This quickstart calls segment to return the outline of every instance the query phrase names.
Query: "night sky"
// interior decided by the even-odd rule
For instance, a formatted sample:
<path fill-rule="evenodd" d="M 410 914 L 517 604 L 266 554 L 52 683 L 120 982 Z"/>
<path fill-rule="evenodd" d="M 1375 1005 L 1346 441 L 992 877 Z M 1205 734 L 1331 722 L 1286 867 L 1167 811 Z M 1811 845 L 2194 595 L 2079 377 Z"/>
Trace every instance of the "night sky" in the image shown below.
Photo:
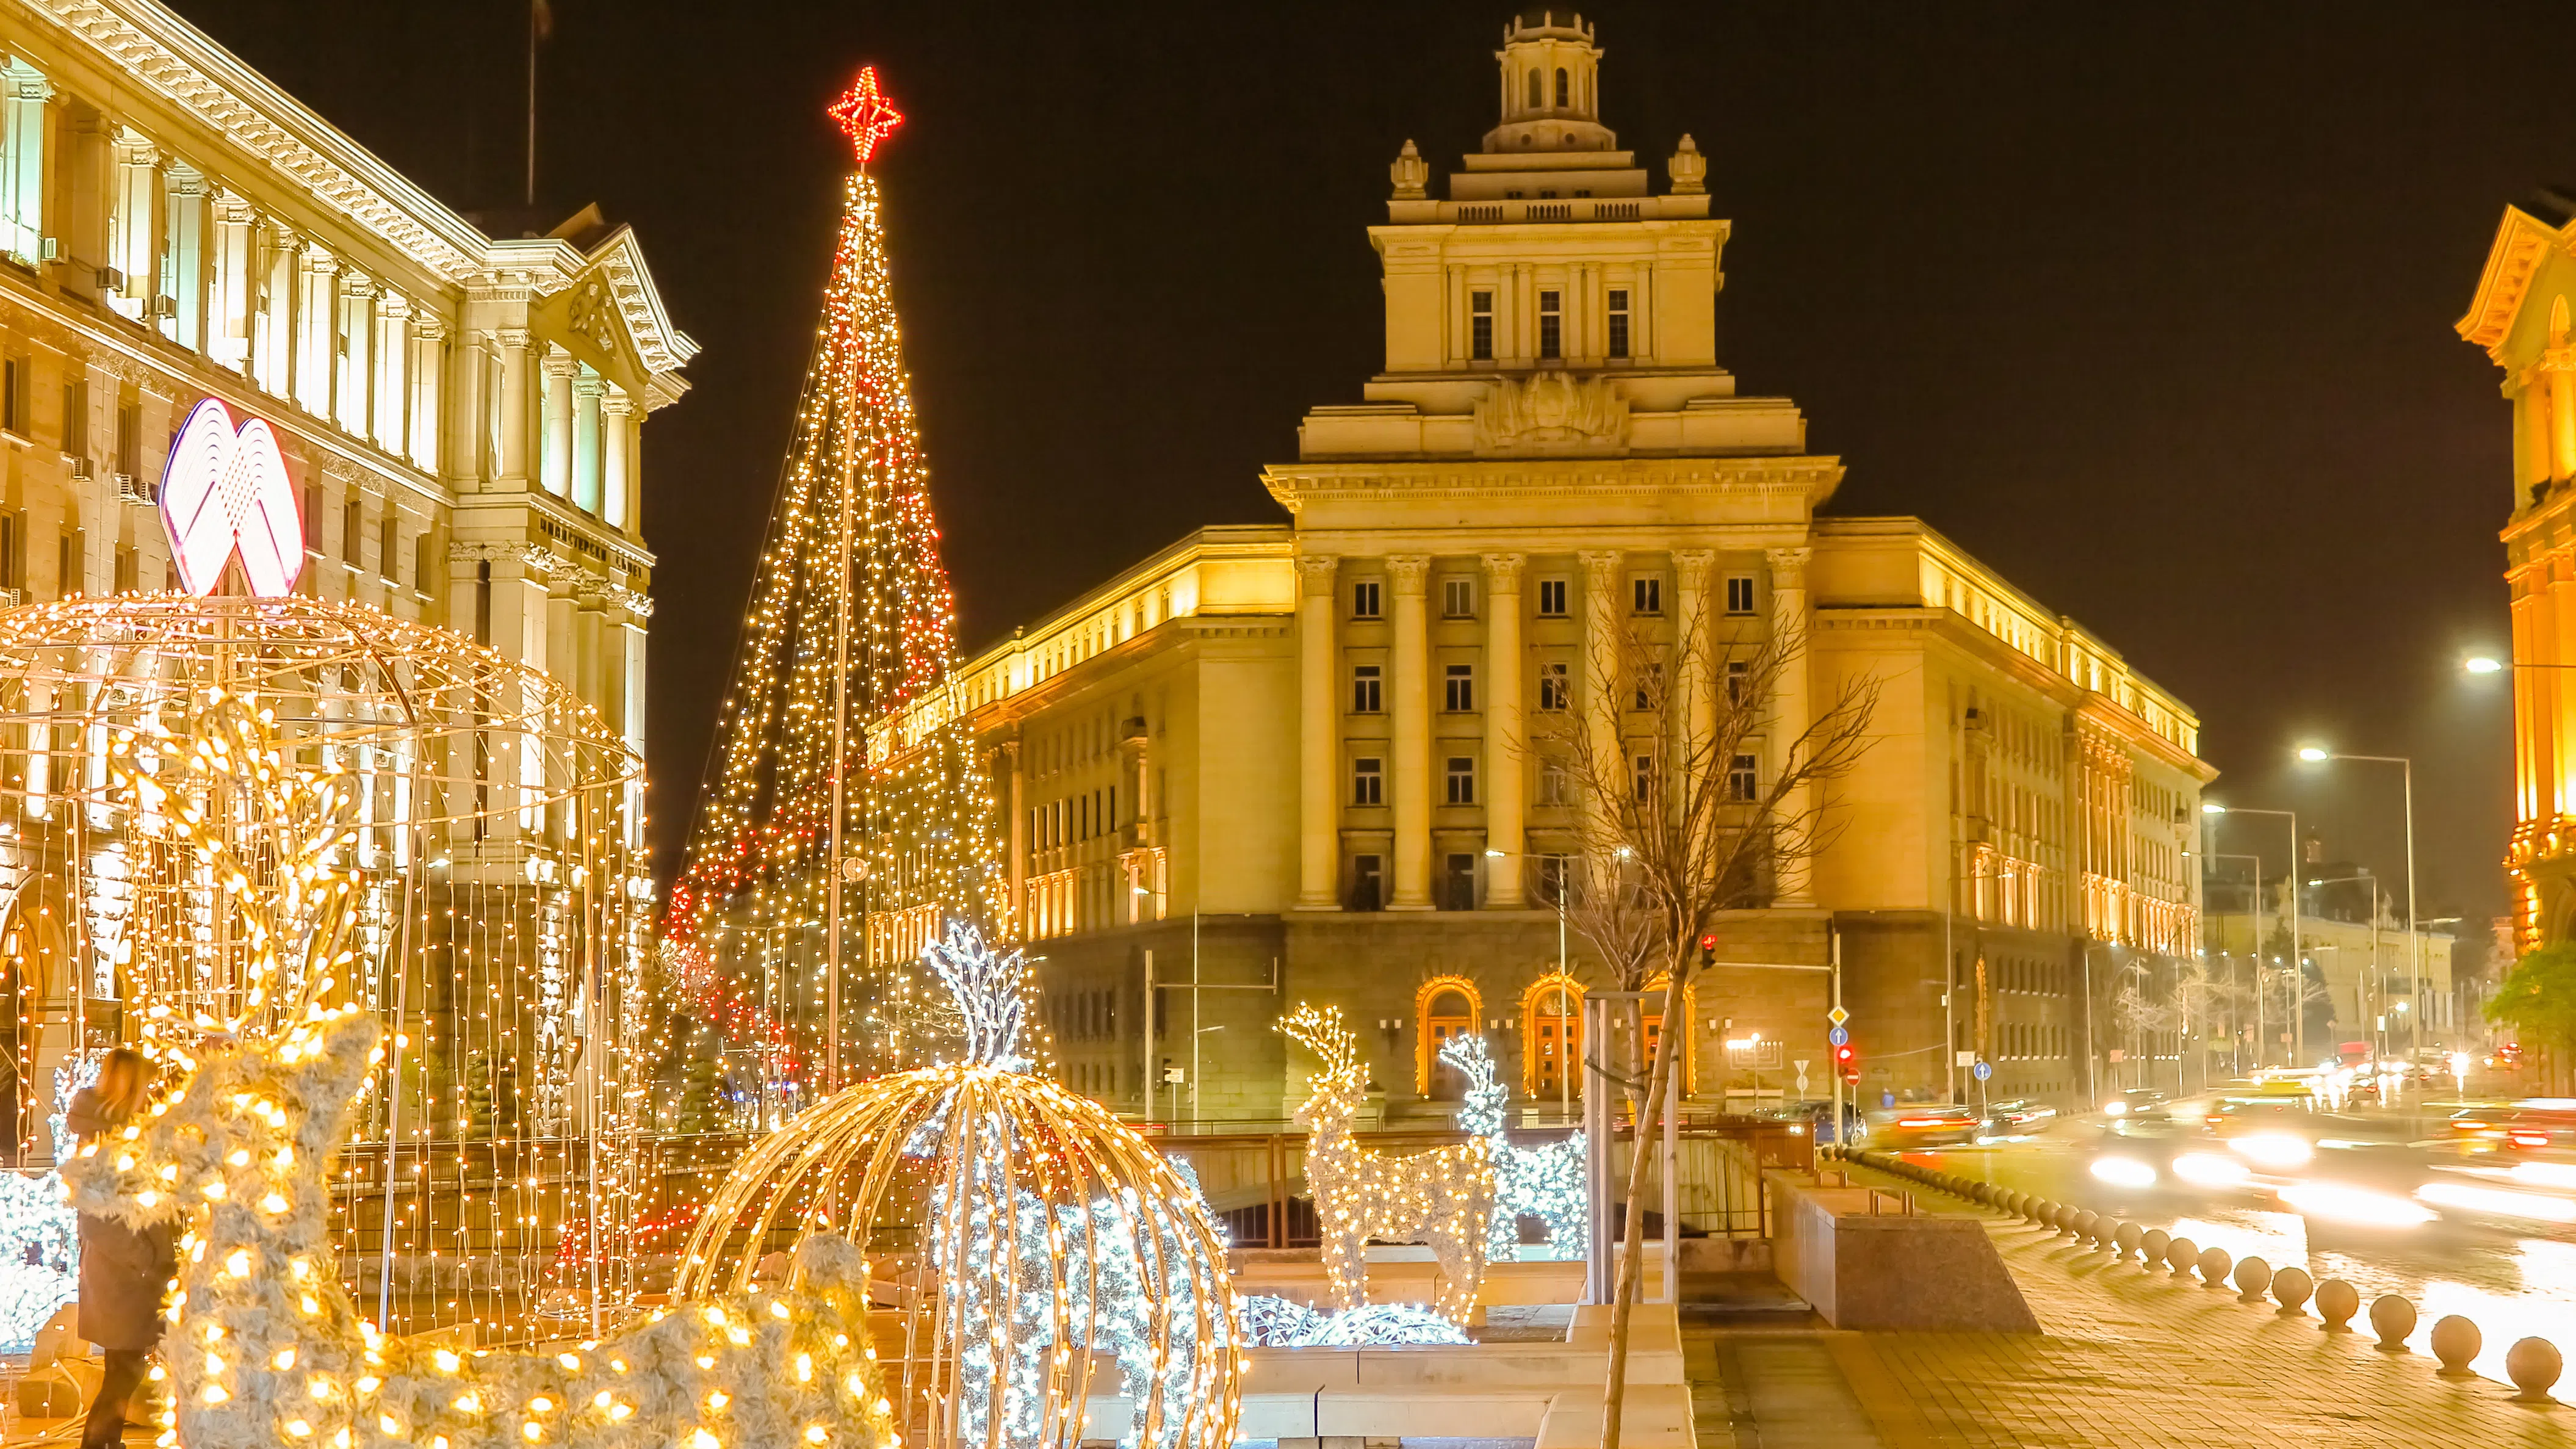
<path fill-rule="evenodd" d="M 2042 601 L 2090 626 L 2199 711 L 2220 801 L 2297 809 L 2341 856 L 2403 878 L 2396 772 L 2292 763 L 2294 743 L 2415 758 L 2425 914 L 2499 912 L 2511 770 L 2503 685 L 2461 678 L 2464 653 L 2502 650 L 2509 435 L 2497 369 L 2455 334 L 2504 205 L 2576 174 L 2564 57 L 2576 53 L 2576 8 L 2373 4 L 1696 4 L 1587 6 L 1604 48 L 1604 120 L 1656 170 L 1685 130 L 1708 156 L 1715 214 L 1730 218 L 1720 355 L 1748 394 L 1788 394 L 1850 472 L 1832 511 L 1920 515 Z M 645 430 L 646 526 L 658 554 L 650 716 L 658 837 L 674 851 L 702 768 L 820 299 L 847 152 L 820 109 L 868 61 L 911 118 L 882 159 L 897 293 L 967 645 L 977 647 L 1201 523 L 1280 521 L 1257 481 L 1311 403 L 1352 401 L 1378 361 L 1377 269 L 1362 228 L 1383 216 L 1387 162 L 1409 136 L 1446 172 L 1492 122 L 1502 4 L 1191 5 L 771 4 L 558 0 L 542 66 L 539 193 L 560 214 L 590 200 L 637 228 L 672 315 L 703 344 L 689 397 Z M 517 0 L 401 5 L 176 0 L 181 12 L 453 206 L 470 211 L 517 200 L 526 12 Z M 2285 853 L 2278 821 L 2245 821 L 2214 848 Z"/>

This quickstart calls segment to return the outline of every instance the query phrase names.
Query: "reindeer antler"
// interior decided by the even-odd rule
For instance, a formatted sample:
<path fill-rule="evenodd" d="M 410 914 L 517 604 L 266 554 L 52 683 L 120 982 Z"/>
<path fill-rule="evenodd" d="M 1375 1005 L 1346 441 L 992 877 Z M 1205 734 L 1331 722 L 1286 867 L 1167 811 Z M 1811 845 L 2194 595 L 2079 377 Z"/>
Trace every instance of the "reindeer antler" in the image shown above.
<path fill-rule="evenodd" d="M 1279 1022 L 1280 1031 L 1322 1059 L 1326 1076 L 1336 1079 L 1354 1078 L 1360 1070 L 1356 1035 L 1345 1026 L 1339 1006 L 1318 1007 L 1309 1003 L 1301 1003 Z"/>
<path fill-rule="evenodd" d="M 294 988 L 280 1019 L 291 1023 L 307 1017 L 335 982 L 332 972 L 355 961 L 349 941 L 356 919 L 357 883 L 337 862 L 358 836 L 350 822 L 357 800 L 347 775 L 333 768 L 301 765 L 278 742 L 269 716 L 221 689 L 211 689 L 186 718 L 183 734 L 174 735 L 155 718 L 143 731 L 119 731 L 111 754 L 111 794 L 132 808 L 141 834 L 167 833 L 204 867 L 211 884 L 229 900 L 246 951 L 246 993 L 238 1016 L 222 1024 L 202 1016 L 192 1026 L 234 1035 L 259 1015 L 282 977 Z M 239 839 L 261 840 L 274 852 L 272 878 L 264 881 L 236 848 Z M 145 771 L 136 744 L 149 739 L 156 768 Z"/>

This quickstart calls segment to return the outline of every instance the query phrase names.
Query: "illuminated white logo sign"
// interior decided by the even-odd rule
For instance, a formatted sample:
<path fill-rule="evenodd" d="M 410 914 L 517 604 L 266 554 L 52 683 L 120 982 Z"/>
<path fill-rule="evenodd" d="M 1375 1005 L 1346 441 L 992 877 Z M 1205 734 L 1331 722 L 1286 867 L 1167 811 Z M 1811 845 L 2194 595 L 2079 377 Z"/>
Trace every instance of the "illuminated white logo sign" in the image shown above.
<path fill-rule="evenodd" d="M 274 431 L 266 421 L 249 417 L 236 426 L 224 403 L 210 396 L 193 408 L 175 437 L 159 495 L 159 504 L 183 588 L 194 596 L 211 593 L 237 550 L 253 595 L 276 598 L 290 593 L 303 564 L 302 526 L 294 494 Z"/>

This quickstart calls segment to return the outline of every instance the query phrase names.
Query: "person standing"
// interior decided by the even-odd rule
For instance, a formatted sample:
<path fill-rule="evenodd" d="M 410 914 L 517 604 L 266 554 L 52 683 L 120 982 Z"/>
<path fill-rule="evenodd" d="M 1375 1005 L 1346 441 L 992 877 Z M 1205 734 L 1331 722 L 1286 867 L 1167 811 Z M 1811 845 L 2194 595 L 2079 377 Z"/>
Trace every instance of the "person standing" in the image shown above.
<path fill-rule="evenodd" d="M 121 1443 L 130 1399 L 144 1377 L 146 1356 L 162 1335 L 164 1294 L 176 1268 L 173 1232 L 164 1224 L 137 1230 L 113 1219 L 82 1211 L 78 1219 L 80 1255 L 77 1330 L 81 1337 L 101 1347 L 105 1371 L 89 1410 L 80 1442 L 82 1449 L 108 1449 Z M 65 1123 L 84 1146 L 123 1126 L 147 1101 L 152 1069 L 144 1057 L 128 1047 L 110 1051 L 95 1082 L 74 1094 Z"/>

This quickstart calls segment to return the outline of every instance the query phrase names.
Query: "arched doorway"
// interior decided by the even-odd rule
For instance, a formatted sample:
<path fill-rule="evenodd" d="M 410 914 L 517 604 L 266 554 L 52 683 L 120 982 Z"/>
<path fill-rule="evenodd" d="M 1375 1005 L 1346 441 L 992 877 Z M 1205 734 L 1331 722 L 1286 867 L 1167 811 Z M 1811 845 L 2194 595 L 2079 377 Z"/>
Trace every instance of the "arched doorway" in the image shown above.
<path fill-rule="evenodd" d="M 1472 984 L 1460 977 L 1448 976 L 1427 981 L 1417 994 L 1417 1091 L 1434 1100 L 1460 1100 L 1465 1093 L 1466 1081 L 1456 1069 L 1439 1062 L 1440 1049 L 1453 1037 L 1477 1032 L 1482 1014 L 1481 998 Z"/>
<path fill-rule="evenodd" d="M 1533 984 L 1523 998 L 1524 1092 L 1540 1102 L 1572 1099 L 1580 1085 L 1571 1079 L 1581 1051 L 1581 986 L 1569 976 L 1553 972 Z"/>

